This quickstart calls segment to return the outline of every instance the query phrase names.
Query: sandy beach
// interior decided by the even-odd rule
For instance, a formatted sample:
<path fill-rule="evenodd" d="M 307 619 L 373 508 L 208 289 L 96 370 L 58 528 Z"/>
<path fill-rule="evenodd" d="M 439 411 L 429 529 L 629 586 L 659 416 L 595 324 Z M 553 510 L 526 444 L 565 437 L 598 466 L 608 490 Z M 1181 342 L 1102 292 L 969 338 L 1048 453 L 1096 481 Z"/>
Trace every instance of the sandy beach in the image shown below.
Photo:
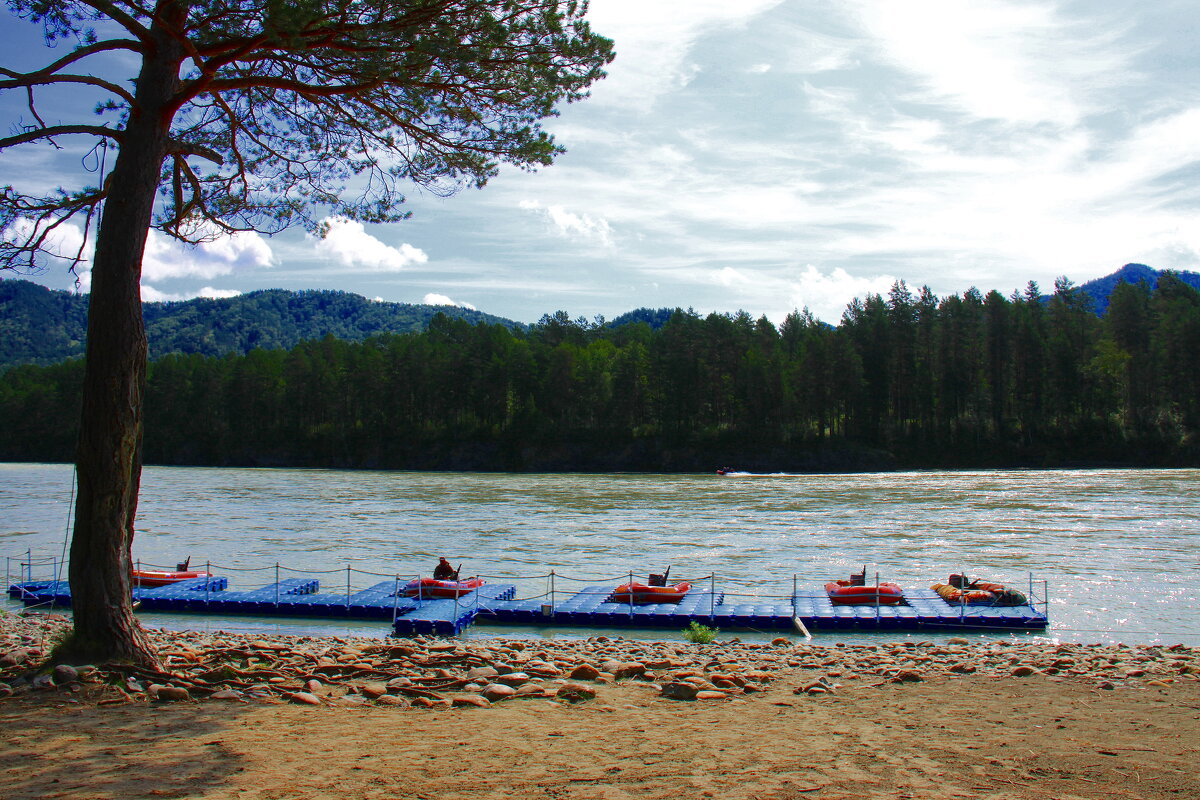
<path fill-rule="evenodd" d="M 587 640 L 379 640 L 152 632 L 166 670 L 154 674 L 110 665 L 55 671 L 35 669 L 68 622 L 59 616 L 0 617 L 0 796 L 7 798 L 440 798 L 725 798 L 771 800 L 798 798 L 1200 798 L 1200 649 L 1183 646 L 1135 646 L 960 640 L 833 646 L 782 638 L 770 644 L 727 641 L 704 645 L 595 637 Z"/>

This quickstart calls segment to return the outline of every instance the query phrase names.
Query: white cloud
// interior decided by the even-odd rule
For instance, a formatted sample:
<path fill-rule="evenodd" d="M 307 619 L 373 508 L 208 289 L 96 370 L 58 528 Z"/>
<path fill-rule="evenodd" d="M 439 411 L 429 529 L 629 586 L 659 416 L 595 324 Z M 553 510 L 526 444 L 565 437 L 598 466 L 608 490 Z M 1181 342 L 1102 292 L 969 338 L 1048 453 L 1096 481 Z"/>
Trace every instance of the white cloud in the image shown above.
<path fill-rule="evenodd" d="M 336 258 L 342 265 L 370 272 L 389 272 L 400 271 L 413 264 L 420 264 L 429 261 L 425 251 L 406 243 L 396 247 L 390 246 L 367 232 L 362 223 L 342 217 L 327 217 L 321 222 L 329 227 L 326 237 L 316 240 L 315 247 L 318 253 Z"/>
<path fill-rule="evenodd" d="M 225 289 L 219 289 L 207 286 L 199 290 L 198 296 L 210 299 L 221 299 L 239 296 L 242 292 L 237 290 Z"/>
<path fill-rule="evenodd" d="M 140 287 L 141 298 L 145 302 L 175 302 L 188 300 L 196 298 L 221 299 L 239 296 L 242 292 L 235 290 L 217 289 L 208 285 L 194 292 L 186 292 L 170 293 L 161 291 L 146 283 L 142 283 Z"/>
<path fill-rule="evenodd" d="M 544 206 L 538 201 L 524 200 L 519 203 L 520 208 L 540 213 L 548 220 L 559 234 L 574 240 L 592 241 L 606 246 L 611 245 L 612 228 L 605 219 L 583 214 L 578 214 L 567 211 L 562 205 L 554 205 Z"/>
<path fill-rule="evenodd" d="M 609 76 L 593 88 L 593 102 L 646 112 L 651 110 L 659 96 L 687 85 L 700 69 L 689 53 L 698 39 L 708 33 L 740 26 L 767 10 L 780 4 L 783 0 L 652 0 L 591 0 L 588 17 L 593 30 L 614 40 L 617 57 L 608 69 Z"/>
<path fill-rule="evenodd" d="M 422 302 L 427 305 L 442 306 L 453 306 L 465 308 L 471 310 L 477 310 L 475 306 L 469 303 L 454 300 L 445 295 L 436 293 L 427 293 L 424 297 Z"/>
<path fill-rule="evenodd" d="M 763 74 L 770 71 L 772 67 L 772 65 L 768 63 L 758 63 L 752 65 L 747 68 L 747 72 L 754 74 Z"/>
<path fill-rule="evenodd" d="M 816 317 L 832 324 L 839 320 L 847 304 L 855 298 L 877 293 L 885 296 L 897 279 L 889 275 L 880 275 L 872 277 L 854 277 L 841 268 L 834 268 L 827 275 L 810 264 L 805 267 L 797 277 L 789 281 L 790 298 L 795 309 L 807 307 Z"/>
<path fill-rule="evenodd" d="M 726 287 L 730 287 L 741 284 L 746 284 L 748 280 L 747 276 L 737 270 L 727 266 L 712 273 L 712 281 L 717 284 Z"/>
<path fill-rule="evenodd" d="M 272 250 L 266 240 L 257 233 L 247 232 L 225 235 L 195 246 L 189 246 L 151 229 L 148 237 L 142 263 L 142 281 L 151 282 L 183 278 L 209 279 L 232 274 L 236 270 L 251 270 L 271 267 L 274 261 Z"/>
<path fill-rule="evenodd" d="M 71 222 L 66 222 L 50 231 L 43 245 L 44 252 L 40 255 L 42 263 L 51 268 L 68 265 L 76 256 L 84 242 L 82 229 Z M 19 242 L 34 233 L 34 223 L 24 219 L 18 219 L 3 231 L 2 238 L 8 242 Z M 85 259 L 91 256 L 90 247 L 81 254 Z M 85 261 L 77 269 L 81 272 L 88 268 Z"/>
<path fill-rule="evenodd" d="M 901 4 L 890 0 L 863 0 L 857 4 L 861 26 L 879 43 L 884 58 L 918 79 L 919 92 L 931 100 L 949 103 L 976 117 L 1027 123 L 1047 122 L 1071 126 L 1099 105 L 1092 92 L 1128 78 L 1129 58 L 1110 37 L 1097 38 L 1084 20 L 1067 20 L 1055 5 L 1001 0 L 913 0 Z"/>

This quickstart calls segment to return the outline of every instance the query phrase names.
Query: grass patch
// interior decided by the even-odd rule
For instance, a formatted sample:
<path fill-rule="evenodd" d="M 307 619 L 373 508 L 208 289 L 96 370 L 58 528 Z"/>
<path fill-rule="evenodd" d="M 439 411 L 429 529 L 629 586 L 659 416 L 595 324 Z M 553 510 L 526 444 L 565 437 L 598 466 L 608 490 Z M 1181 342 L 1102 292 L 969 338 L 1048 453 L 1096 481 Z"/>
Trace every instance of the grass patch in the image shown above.
<path fill-rule="evenodd" d="M 699 644 L 705 644 L 712 643 L 716 638 L 719 632 L 719 629 L 706 626 L 693 620 L 686 629 L 682 631 L 684 638 L 689 642 Z"/>

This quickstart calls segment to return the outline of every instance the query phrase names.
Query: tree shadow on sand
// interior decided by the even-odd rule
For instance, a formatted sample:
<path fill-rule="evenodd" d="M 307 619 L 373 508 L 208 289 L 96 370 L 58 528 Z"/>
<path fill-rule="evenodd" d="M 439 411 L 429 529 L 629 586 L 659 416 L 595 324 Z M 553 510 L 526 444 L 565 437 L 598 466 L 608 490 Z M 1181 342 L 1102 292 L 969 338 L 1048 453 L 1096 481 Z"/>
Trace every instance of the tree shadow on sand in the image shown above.
<path fill-rule="evenodd" d="M 39 800 L 43 798 L 189 798 L 208 794 L 226 784 L 230 776 L 246 769 L 246 756 L 225 745 L 222 733 L 237 725 L 249 706 L 243 704 L 143 703 L 104 708 L 81 704 L 58 703 L 51 705 L 33 697 L 8 700 L 0 708 L 0 724 L 5 732 L 0 751 L 0 794 L 8 800 Z"/>

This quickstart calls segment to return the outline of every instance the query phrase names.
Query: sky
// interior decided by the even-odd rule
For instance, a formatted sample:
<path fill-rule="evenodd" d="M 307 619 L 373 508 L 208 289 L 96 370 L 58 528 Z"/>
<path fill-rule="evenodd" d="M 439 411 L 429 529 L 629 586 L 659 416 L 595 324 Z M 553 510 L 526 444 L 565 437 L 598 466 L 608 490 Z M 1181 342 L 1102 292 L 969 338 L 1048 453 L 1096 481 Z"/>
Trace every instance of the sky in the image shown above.
<path fill-rule="evenodd" d="M 568 151 L 553 165 L 530 174 L 506 168 L 485 187 L 442 199 L 415 188 L 407 196 L 411 219 L 383 226 L 335 219 L 324 241 L 293 230 L 271 237 L 248 233 L 192 249 L 152 236 L 143 264 L 144 301 L 228 296 L 259 289 L 340 289 L 387 301 L 460 305 L 528 323 L 561 309 L 576 317 L 611 319 L 636 307 L 690 307 L 701 313 L 745 311 L 777 321 L 803 307 L 835 324 L 850 299 L 888 290 L 897 279 L 944 297 L 973 287 L 1010 294 L 1033 279 L 1048 291 L 1057 275 L 1082 283 L 1136 261 L 1160 269 L 1200 270 L 1200 0 L 1048 2 L 985 0 L 591 0 L 592 29 L 615 40 L 617 57 L 588 100 L 565 107 L 545 126 Z M 81 155 L 26 145 L 0 154 L 0 185 L 48 185 L 88 178 Z M 35 28 L 10 19 L 0 32 L 8 63 L 44 58 Z M 0 102 L 5 132 L 28 116 L 21 96 Z M 56 288 L 73 288 L 76 277 L 54 267 L 29 278 Z"/>

